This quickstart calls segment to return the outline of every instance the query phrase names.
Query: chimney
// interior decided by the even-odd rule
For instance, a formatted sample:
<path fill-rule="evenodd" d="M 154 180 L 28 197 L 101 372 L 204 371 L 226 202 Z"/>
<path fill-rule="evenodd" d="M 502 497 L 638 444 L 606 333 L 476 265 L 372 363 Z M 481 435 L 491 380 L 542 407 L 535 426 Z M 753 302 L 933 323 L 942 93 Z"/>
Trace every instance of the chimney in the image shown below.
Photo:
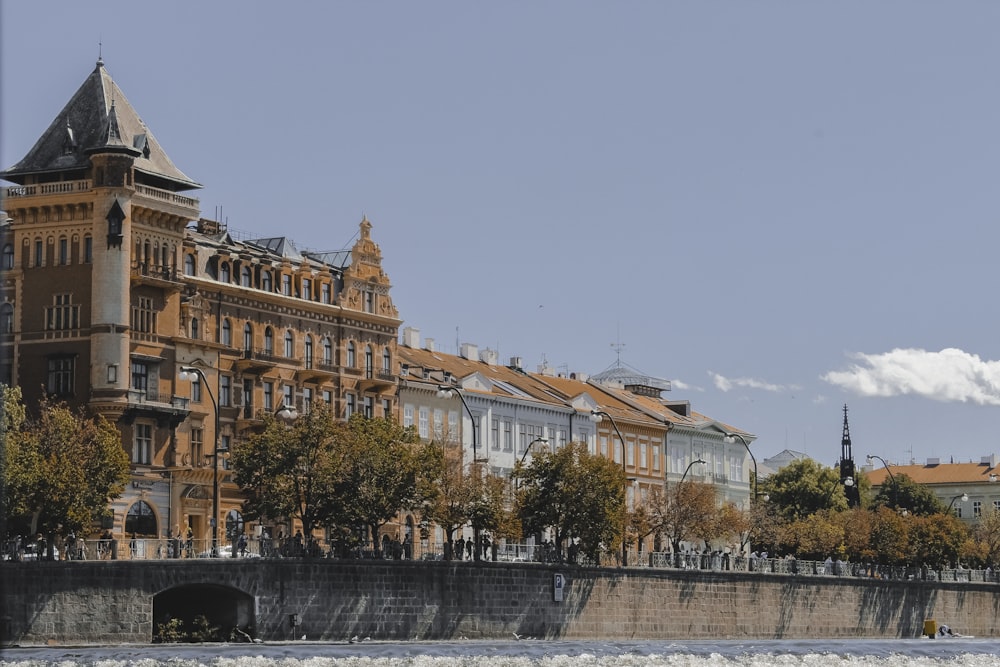
<path fill-rule="evenodd" d="M 523 370 L 523 357 L 515 356 L 510 358 L 509 367 L 516 370 Z"/>
<path fill-rule="evenodd" d="M 435 342 L 433 338 L 426 338 L 424 346 L 427 351 L 435 352 Z"/>
<path fill-rule="evenodd" d="M 482 352 L 480 356 L 482 361 L 487 364 L 491 366 L 496 366 L 498 359 L 498 353 L 492 349 L 486 348 Z"/>
<path fill-rule="evenodd" d="M 402 338 L 402 342 L 404 346 L 413 349 L 419 349 L 420 339 L 420 330 L 417 328 L 411 327 L 407 327 L 403 329 Z"/>
<path fill-rule="evenodd" d="M 478 346 L 470 343 L 463 343 L 460 347 L 460 356 L 471 361 L 479 361 Z"/>

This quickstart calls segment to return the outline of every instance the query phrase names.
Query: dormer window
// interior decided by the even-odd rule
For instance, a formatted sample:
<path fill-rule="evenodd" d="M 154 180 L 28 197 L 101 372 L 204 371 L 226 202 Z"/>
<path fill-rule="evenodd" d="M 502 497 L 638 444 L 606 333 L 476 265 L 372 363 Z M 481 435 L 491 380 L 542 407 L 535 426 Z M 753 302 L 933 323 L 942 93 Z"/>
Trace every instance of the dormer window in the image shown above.
<path fill-rule="evenodd" d="M 231 280 L 230 268 L 228 263 L 223 262 L 220 266 L 220 281 L 224 283 L 228 283 L 232 281 Z"/>

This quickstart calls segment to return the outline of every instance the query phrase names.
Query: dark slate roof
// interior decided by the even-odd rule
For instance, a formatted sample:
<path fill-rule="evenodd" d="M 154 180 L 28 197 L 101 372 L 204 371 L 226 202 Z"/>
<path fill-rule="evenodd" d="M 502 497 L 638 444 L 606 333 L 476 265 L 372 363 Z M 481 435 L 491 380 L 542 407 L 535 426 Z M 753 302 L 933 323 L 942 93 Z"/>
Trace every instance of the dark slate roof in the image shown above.
<path fill-rule="evenodd" d="M 200 184 L 192 180 L 175 166 L 105 69 L 103 61 L 99 60 L 92 72 L 24 158 L 16 164 L 0 174 L 4 179 L 19 183 L 29 174 L 85 169 L 89 167 L 89 156 L 95 149 L 120 147 L 138 154 L 135 164 L 136 170 L 159 179 L 165 179 L 173 189 L 179 191 L 200 188 Z"/>

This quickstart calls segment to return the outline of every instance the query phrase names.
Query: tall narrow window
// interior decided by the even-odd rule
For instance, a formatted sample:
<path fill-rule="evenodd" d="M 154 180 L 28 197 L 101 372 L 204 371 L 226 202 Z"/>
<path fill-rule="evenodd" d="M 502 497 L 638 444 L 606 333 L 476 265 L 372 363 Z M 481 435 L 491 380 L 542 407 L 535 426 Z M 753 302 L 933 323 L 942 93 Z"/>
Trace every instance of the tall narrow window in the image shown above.
<path fill-rule="evenodd" d="M 93 262 L 93 238 L 90 236 L 84 236 L 84 254 L 83 261 L 88 264 Z"/>
<path fill-rule="evenodd" d="M 347 345 L 347 357 L 346 366 L 352 368 L 356 366 L 356 350 L 355 345 L 353 341 L 349 341 Z"/>
<path fill-rule="evenodd" d="M 0 304 L 0 334 L 8 334 L 13 332 L 13 306 L 9 303 Z"/>
<path fill-rule="evenodd" d="M 332 365 L 332 344 L 329 338 L 325 337 L 323 340 L 323 363 L 327 365 Z"/>
<path fill-rule="evenodd" d="M 204 433 L 202 428 L 192 428 L 191 433 L 191 463 L 193 467 L 201 467 L 205 464 L 203 441 Z"/>
<path fill-rule="evenodd" d="M 374 293 L 367 289 L 364 293 L 364 311 L 369 313 L 374 312 Z"/>
<path fill-rule="evenodd" d="M 272 276 L 270 271 L 266 270 L 261 272 L 261 290 L 269 292 L 273 290 Z"/>
<path fill-rule="evenodd" d="M 14 249 L 12 244 L 6 244 L 3 246 L 2 261 L 2 265 L 4 269 L 13 269 L 15 258 Z"/>
<path fill-rule="evenodd" d="M 58 244 L 59 252 L 58 261 L 59 265 L 66 265 L 69 263 L 68 246 L 68 239 L 64 237 L 61 237 Z"/>
<path fill-rule="evenodd" d="M 329 283 L 321 283 L 321 302 L 325 304 L 331 303 L 331 287 Z"/>
<path fill-rule="evenodd" d="M 313 396 L 313 390 L 305 386 L 302 391 L 302 398 L 303 396 L 302 405 L 304 414 L 310 413 Z"/>
<path fill-rule="evenodd" d="M 49 359 L 47 363 L 47 392 L 53 395 L 63 397 L 71 396 L 73 392 L 75 376 L 75 357 L 55 357 Z"/>
<path fill-rule="evenodd" d="M 269 412 L 274 410 L 274 383 L 266 380 L 263 384 L 263 389 L 264 409 Z"/>
<path fill-rule="evenodd" d="M 267 355 L 272 355 L 274 351 L 274 339 L 273 330 L 269 327 L 265 328 L 264 341 L 264 350 Z"/>
<path fill-rule="evenodd" d="M 373 397 L 369 396 L 364 396 L 363 400 L 364 412 L 364 416 L 369 419 L 374 418 L 374 401 Z"/>
<path fill-rule="evenodd" d="M 231 323 L 229 319 L 224 319 L 222 323 L 221 332 L 221 343 L 226 346 L 232 346 L 232 328 Z"/>
<path fill-rule="evenodd" d="M 202 399 L 201 375 L 195 374 L 195 378 L 191 380 L 191 401 L 195 403 L 201 403 Z"/>
<path fill-rule="evenodd" d="M 312 283 L 311 279 L 305 278 L 302 281 L 302 291 L 301 298 L 307 300 L 312 300 Z"/>
<path fill-rule="evenodd" d="M 346 396 L 346 412 L 345 417 L 349 419 L 356 411 L 356 401 L 354 393 L 348 393 Z"/>
<path fill-rule="evenodd" d="M 184 269 L 185 275 L 191 276 L 195 276 L 195 262 L 194 255 L 187 252 L 184 256 Z"/>
<path fill-rule="evenodd" d="M 293 358 L 294 354 L 294 339 L 291 330 L 287 330 L 285 334 L 284 341 L 284 356 L 287 358 Z"/>
<path fill-rule="evenodd" d="M 243 266 L 241 269 L 241 276 L 240 283 L 242 287 L 248 288 L 252 286 L 252 277 L 251 270 L 249 266 Z"/>
<path fill-rule="evenodd" d="M 289 384 L 285 384 L 283 387 L 283 400 L 282 407 L 287 406 L 294 406 L 293 386 Z"/>
<path fill-rule="evenodd" d="M 36 239 L 34 246 L 34 267 L 41 267 L 43 263 L 44 254 L 43 247 L 43 241 L 40 239 Z"/>
<path fill-rule="evenodd" d="M 135 423 L 135 429 L 132 460 L 134 464 L 149 465 L 151 462 L 152 446 L 152 425 L 144 423 Z"/>
<path fill-rule="evenodd" d="M 199 322 L 197 318 L 192 318 L 191 323 L 191 337 L 194 341 L 199 339 Z"/>
<path fill-rule="evenodd" d="M 230 267 L 229 264 L 225 262 L 220 265 L 220 281 L 224 283 L 230 283 L 231 281 Z"/>
<path fill-rule="evenodd" d="M 132 374 L 131 388 L 140 392 L 144 395 L 147 393 L 149 384 L 149 369 L 147 364 L 140 362 L 133 361 L 131 365 L 131 376 Z"/>
<path fill-rule="evenodd" d="M 382 355 L 382 369 L 384 373 L 389 374 L 391 373 L 391 354 L 388 347 L 384 347 Z"/>
<path fill-rule="evenodd" d="M 291 296 L 292 289 L 291 288 L 291 276 L 287 274 L 282 274 L 281 279 L 281 290 L 283 295 L 287 296 Z"/>
<path fill-rule="evenodd" d="M 373 375 L 373 350 L 371 346 L 367 345 L 365 349 L 365 373 L 366 377 L 371 378 Z"/>
<path fill-rule="evenodd" d="M 247 352 L 251 352 L 253 348 L 253 329 L 251 324 L 247 322 L 244 328 L 244 334 L 243 349 Z"/>
<path fill-rule="evenodd" d="M 231 378 L 226 375 L 220 375 L 220 383 L 219 398 L 218 402 L 220 406 L 230 406 L 232 403 Z"/>
<path fill-rule="evenodd" d="M 305 368 L 309 369 L 313 368 L 313 340 L 311 335 L 307 335 L 305 339 L 305 351 L 304 353 L 305 359 L 304 358 Z"/>

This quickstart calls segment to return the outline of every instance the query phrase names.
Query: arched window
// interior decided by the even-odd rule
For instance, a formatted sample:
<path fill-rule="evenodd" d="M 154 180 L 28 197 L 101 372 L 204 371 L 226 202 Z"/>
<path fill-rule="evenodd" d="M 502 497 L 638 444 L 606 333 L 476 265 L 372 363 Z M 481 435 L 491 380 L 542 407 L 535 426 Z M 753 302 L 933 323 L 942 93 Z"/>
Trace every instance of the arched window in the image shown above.
<path fill-rule="evenodd" d="M 199 323 L 197 318 L 192 318 L 191 323 L 191 338 L 197 340 L 199 337 Z"/>
<path fill-rule="evenodd" d="M 8 334 L 13 332 L 13 306 L 9 303 L 4 303 L 0 308 L 0 334 Z"/>
<path fill-rule="evenodd" d="M 352 368 L 356 366 L 356 349 L 353 341 L 349 341 L 347 345 L 347 361 L 346 366 Z"/>
<path fill-rule="evenodd" d="M 323 363 L 328 365 L 332 365 L 332 345 L 331 341 L 328 336 L 323 339 Z"/>
<path fill-rule="evenodd" d="M 264 338 L 264 350 L 266 354 L 273 354 L 274 348 L 274 337 L 272 329 L 268 326 L 265 331 Z"/>
<path fill-rule="evenodd" d="M 194 255 L 186 252 L 184 259 L 184 269 L 185 275 L 191 276 L 195 276 L 195 262 Z"/>
<path fill-rule="evenodd" d="M 291 330 L 287 330 L 285 334 L 284 339 L 284 356 L 287 358 L 293 358 L 294 352 L 294 339 Z"/>
<path fill-rule="evenodd" d="M 261 274 L 261 290 L 271 292 L 273 288 L 272 280 L 272 276 L 270 271 L 264 270 Z"/>
<path fill-rule="evenodd" d="M 382 369 L 384 373 L 391 373 L 391 355 L 390 351 L 388 347 L 383 349 L 382 360 Z"/>
<path fill-rule="evenodd" d="M 243 347 L 245 351 L 252 351 L 253 347 L 253 331 L 252 326 L 249 322 L 245 324 L 244 331 L 244 336 Z"/>
<path fill-rule="evenodd" d="M 365 349 L 365 371 L 366 377 L 371 377 L 373 374 L 373 350 L 371 346 L 367 345 Z"/>
<path fill-rule="evenodd" d="M 223 319 L 221 332 L 222 330 L 221 342 L 223 345 L 230 346 L 232 345 L 232 335 L 231 324 L 228 319 Z"/>
<path fill-rule="evenodd" d="M 224 283 L 230 283 L 231 279 L 230 268 L 228 263 L 222 263 L 220 267 L 220 281 Z"/>
<path fill-rule="evenodd" d="M 6 244 L 3 246 L 2 257 L 2 267 L 5 269 L 14 269 L 14 249 L 12 244 Z"/>
<path fill-rule="evenodd" d="M 157 537 L 158 533 L 156 516 L 151 506 L 146 501 L 138 501 L 130 507 L 127 513 L 125 523 L 125 533 L 129 535 Z"/>
<path fill-rule="evenodd" d="M 304 361 L 306 369 L 311 369 L 313 366 L 313 340 L 311 335 L 306 335 L 305 342 L 304 354 L 305 358 Z"/>
<path fill-rule="evenodd" d="M 252 276 L 250 266 L 243 266 L 241 270 L 241 287 L 251 287 Z"/>

